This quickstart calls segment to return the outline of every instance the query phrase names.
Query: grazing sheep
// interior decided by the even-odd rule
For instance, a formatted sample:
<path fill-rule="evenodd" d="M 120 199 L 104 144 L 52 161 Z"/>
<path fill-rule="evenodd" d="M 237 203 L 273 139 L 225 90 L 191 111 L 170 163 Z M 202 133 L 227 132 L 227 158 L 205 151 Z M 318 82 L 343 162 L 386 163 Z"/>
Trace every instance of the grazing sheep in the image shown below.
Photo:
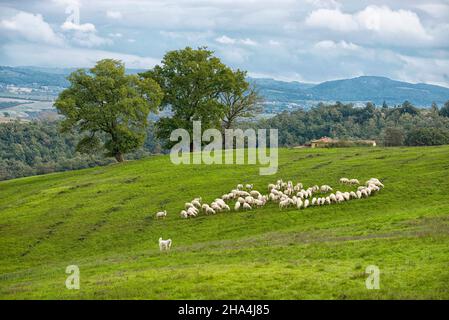
<path fill-rule="evenodd" d="M 194 205 L 192 203 L 188 202 L 186 203 L 185 204 L 185 208 L 186 210 L 190 208 L 190 207 L 194 207 Z"/>
<path fill-rule="evenodd" d="M 250 192 L 250 195 L 255 198 L 257 198 L 261 195 L 260 192 L 259 192 L 255 190 L 254 190 Z"/>
<path fill-rule="evenodd" d="M 254 198 L 250 196 L 246 196 L 248 197 L 245 197 L 245 202 L 249 204 L 253 204 L 254 200 Z"/>
<path fill-rule="evenodd" d="M 252 190 L 253 188 L 253 184 L 246 184 L 246 186 L 245 186 L 247 190 Z"/>
<path fill-rule="evenodd" d="M 237 187 L 238 190 L 242 190 L 243 188 L 243 184 L 238 184 Z"/>
<path fill-rule="evenodd" d="M 165 218 L 167 215 L 167 211 L 165 210 L 161 212 L 157 212 L 156 214 L 156 218 L 158 219 L 161 218 Z"/>
<path fill-rule="evenodd" d="M 220 206 L 216 203 L 212 203 L 210 207 L 216 212 L 220 212 L 222 210 L 221 206 Z"/>
<path fill-rule="evenodd" d="M 304 202 L 304 208 L 307 208 L 309 205 L 309 201 L 307 198 Z"/>
<path fill-rule="evenodd" d="M 302 209 L 301 208 L 303 205 L 303 201 L 301 199 L 297 199 L 297 200 L 296 204 L 298 209 Z"/>
<path fill-rule="evenodd" d="M 200 201 L 197 200 L 193 200 L 191 203 L 192 205 L 199 209 L 200 207 L 201 209 L 201 205 Z"/>
<path fill-rule="evenodd" d="M 170 250 L 172 244 L 172 240 L 171 239 L 163 240 L 161 236 L 159 239 L 159 245 L 160 251 L 166 251 Z"/>
<path fill-rule="evenodd" d="M 334 190 L 329 186 L 327 185 L 324 185 L 320 187 L 321 194 L 322 193 L 326 193 Z"/>
<path fill-rule="evenodd" d="M 360 191 L 359 189 L 356 193 L 358 199 L 361 199 L 362 195 L 361 189 Z"/>
<path fill-rule="evenodd" d="M 335 194 L 333 194 L 333 193 L 329 195 L 329 197 L 331 201 L 332 202 L 336 203 L 337 201 Z"/>
<path fill-rule="evenodd" d="M 357 197 L 356 193 L 353 191 L 351 191 L 350 194 L 351 199 L 356 199 Z"/>
<path fill-rule="evenodd" d="M 325 204 L 330 205 L 331 204 L 331 200 L 329 195 L 328 197 L 325 198 Z"/>
<path fill-rule="evenodd" d="M 313 206 L 317 204 L 317 198 L 314 197 L 311 202 L 312 207 Z"/>
<path fill-rule="evenodd" d="M 241 204 L 241 203 L 237 201 L 234 206 L 234 210 L 237 211 L 239 211 Z"/>
<path fill-rule="evenodd" d="M 205 212 L 205 213 L 209 215 L 210 214 L 216 214 L 215 210 L 213 208 L 209 207 L 208 207 Z"/>
<path fill-rule="evenodd" d="M 187 211 L 187 215 L 189 216 L 196 217 L 198 213 L 198 211 L 195 211 L 194 208 L 189 208 Z"/>
<path fill-rule="evenodd" d="M 237 200 L 238 202 L 242 204 L 245 203 L 245 199 L 241 197 L 240 196 Z"/>
<path fill-rule="evenodd" d="M 281 209 L 286 208 L 288 207 L 290 203 L 289 199 L 284 199 L 286 200 L 282 200 L 279 204 L 279 208 Z"/>
<path fill-rule="evenodd" d="M 186 211 L 184 210 L 183 209 L 180 213 L 181 218 L 188 218 L 188 215 Z"/>
<path fill-rule="evenodd" d="M 349 183 L 349 179 L 344 177 L 342 178 L 338 181 L 342 184 L 348 184 Z"/>
<path fill-rule="evenodd" d="M 243 205 L 243 209 L 248 210 L 252 210 L 252 208 L 248 203 L 244 203 Z"/>
<path fill-rule="evenodd" d="M 360 183 L 358 179 L 350 179 L 348 183 L 351 185 L 359 185 Z"/>

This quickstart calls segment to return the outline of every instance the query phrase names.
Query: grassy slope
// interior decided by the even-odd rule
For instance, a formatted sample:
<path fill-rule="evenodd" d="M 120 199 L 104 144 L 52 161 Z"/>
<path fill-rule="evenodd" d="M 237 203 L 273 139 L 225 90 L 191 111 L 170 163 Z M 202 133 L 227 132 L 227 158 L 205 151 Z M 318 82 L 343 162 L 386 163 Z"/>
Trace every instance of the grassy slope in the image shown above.
<path fill-rule="evenodd" d="M 449 298 L 449 162 L 449 146 L 428 148 L 300 150 L 280 150 L 280 167 L 276 176 L 259 176 L 256 166 L 175 166 L 164 156 L 112 166 L 0 182 L 0 298 L 146 298 L 150 299 L 263 298 L 281 299 L 334 298 Z M 328 183 L 334 186 L 341 176 L 355 177 L 364 180 L 373 176 L 382 179 L 387 187 L 375 197 L 332 206 L 311 208 L 299 212 L 293 209 L 280 212 L 275 204 L 252 212 L 227 213 L 187 220 L 180 219 L 178 214 L 184 203 L 197 196 L 209 201 L 234 187 L 238 183 L 254 183 L 256 189 L 265 190 L 267 184 L 279 178 L 302 182 L 307 185 Z M 65 267 L 70 264 L 78 264 L 81 270 L 81 290 L 66 290 L 65 285 Z M 371 264 L 379 266 L 381 270 L 380 290 L 365 290 L 365 267 Z M 168 254 L 159 254 L 157 240 L 160 236 L 173 239 L 173 250 Z M 155 220 L 152 215 L 164 205 L 170 214 L 165 220 Z"/>

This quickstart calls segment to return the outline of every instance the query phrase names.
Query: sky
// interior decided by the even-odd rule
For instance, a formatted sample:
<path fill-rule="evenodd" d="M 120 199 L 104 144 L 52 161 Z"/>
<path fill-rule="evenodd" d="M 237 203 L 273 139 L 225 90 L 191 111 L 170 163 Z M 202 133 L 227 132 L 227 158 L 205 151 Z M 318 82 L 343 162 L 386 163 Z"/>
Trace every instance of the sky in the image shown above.
<path fill-rule="evenodd" d="M 416 83 L 423 82 L 449 87 L 449 0 L 417 1 L 413 0 L 377 1 L 351 0 L 347 1 L 329 0 L 161 0 L 148 1 L 140 0 L 35 0 L 7 1 L 0 0 L 0 65 L 20 66 L 69 67 L 89 67 L 102 58 L 120 59 L 130 68 L 148 69 L 159 63 L 165 52 L 186 47 L 206 46 L 231 67 L 247 70 L 250 76 L 315 83 L 330 80 L 369 75 L 384 76 L 394 79 Z"/>

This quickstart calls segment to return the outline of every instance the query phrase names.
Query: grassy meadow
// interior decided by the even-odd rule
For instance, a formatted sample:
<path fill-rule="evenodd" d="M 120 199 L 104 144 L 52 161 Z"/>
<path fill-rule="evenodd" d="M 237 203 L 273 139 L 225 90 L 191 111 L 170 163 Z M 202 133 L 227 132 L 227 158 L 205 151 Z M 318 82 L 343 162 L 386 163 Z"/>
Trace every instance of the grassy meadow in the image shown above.
<path fill-rule="evenodd" d="M 396 148 L 279 149 L 279 170 L 274 176 L 260 176 L 258 165 L 172 165 L 168 156 L 157 156 L 142 160 L 107 166 L 0 182 L 0 299 L 449 299 L 449 146 L 436 147 Z M 247 212 L 231 212 L 185 220 L 178 215 L 185 203 L 198 196 L 209 202 L 234 188 L 239 183 L 253 183 L 256 190 L 267 192 L 267 184 L 280 179 L 302 182 L 306 186 L 328 184 L 341 191 L 356 189 L 336 183 L 343 176 L 364 181 L 375 176 L 383 181 L 385 189 L 373 197 L 330 206 L 280 210 L 276 204 L 271 203 L 263 208 Z M 78 265 L 80 269 L 80 290 L 68 290 L 65 286 L 67 265 Z M 365 268 L 373 264 L 380 268 L 380 290 L 367 290 Z M 158 237 L 173 239 L 172 252 L 160 253 L 158 247 Z M 155 220 L 154 213 L 164 208 L 169 212 L 166 219 Z"/>

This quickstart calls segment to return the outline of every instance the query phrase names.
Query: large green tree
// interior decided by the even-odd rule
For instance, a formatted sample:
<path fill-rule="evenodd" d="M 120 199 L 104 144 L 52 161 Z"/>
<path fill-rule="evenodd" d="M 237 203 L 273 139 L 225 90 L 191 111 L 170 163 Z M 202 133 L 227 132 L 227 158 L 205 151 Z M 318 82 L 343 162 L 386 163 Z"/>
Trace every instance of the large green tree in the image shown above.
<path fill-rule="evenodd" d="M 203 130 L 210 128 L 220 128 L 226 111 L 222 98 L 222 94 L 233 91 L 235 73 L 218 58 L 214 56 L 212 51 L 205 48 L 193 49 L 189 47 L 184 49 L 167 52 L 164 57 L 161 64 L 141 75 L 147 78 L 153 79 L 160 85 L 164 92 L 164 98 L 160 109 L 171 109 L 171 117 L 162 117 L 157 124 L 157 130 L 158 136 L 166 141 L 166 145 L 170 146 L 168 139 L 173 129 L 182 128 L 192 133 L 192 121 L 196 120 L 201 121 Z"/>
<path fill-rule="evenodd" d="M 261 112 L 262 110 L 261 104 L 263 100 L 261 96 L 259 95 L 255 86 L 247 82 L 246 77 L 246 72 L 237 69 L 230 78 L 230 90 L 224 91 L 220 96 L 220 101 L 225 109 L 222 118 L 222 129 L 231 129 L 239 118 L 250 118 Z"/>
<path fill-rule="evenodd" d="M 147 117 L 151 111 L 156 111 L 161 102 L 163 95 L 160 87 L 154 80 L 136 75 L 126 75 L 124 63 L 116 60 L 106 59 L 100 61 L 87 72 L 82 69 L 73 72 L 68 78 L 70 86 L 60 94 L 55 104 L 57 111 L 65 117 L 62 123 L 62 131 L 76 130 L 87 135 L 77 144 L 77 150 L 85 153 L 104 148 L 107 156 L 113 156 L 119 162 L 124 161 L 124 154 L 133 151 L 142 145 L 146 137 Z"/>

